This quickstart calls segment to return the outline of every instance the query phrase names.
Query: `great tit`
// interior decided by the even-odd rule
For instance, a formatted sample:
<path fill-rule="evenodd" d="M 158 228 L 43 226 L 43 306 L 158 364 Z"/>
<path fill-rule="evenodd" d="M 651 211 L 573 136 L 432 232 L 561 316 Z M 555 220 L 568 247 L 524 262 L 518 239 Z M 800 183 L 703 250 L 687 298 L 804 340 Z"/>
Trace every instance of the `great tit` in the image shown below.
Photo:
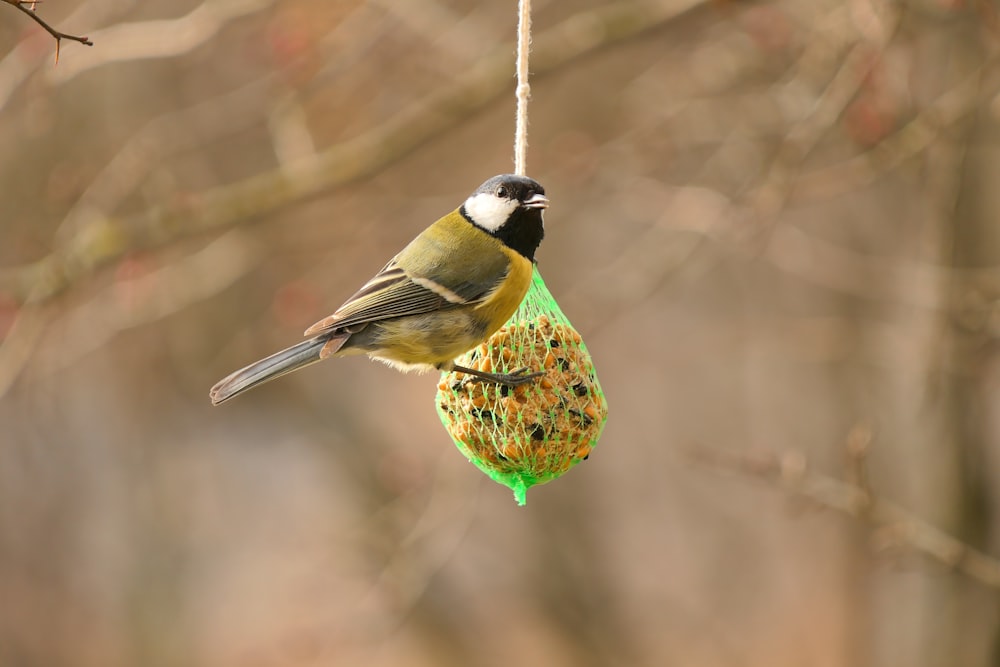
<path fill-rule="evenodd" d="M 549 205 L 543 187 L 533 179 L 514 175 L 498 175 L 486 181 L 469 196 L 462 205 L 423 231 L 334 313 L 305 330 L 307 340 L 269 356 L 229 375 L 210 390 L 212 404 L 219 404 L 255 386 L 330 357 L 365 353 L 402 370 L 424 370 L 461 371 L 483 381 L 514 385 L 532 381 L 539 374 L 526 374 L 523 369 L 506 374 L 487 373 L 455 365 L 454 359 L 486 340 L 510 318 L 525 296 L 531 281 L 535 252 L 543 238 L 543 210 Z"/>

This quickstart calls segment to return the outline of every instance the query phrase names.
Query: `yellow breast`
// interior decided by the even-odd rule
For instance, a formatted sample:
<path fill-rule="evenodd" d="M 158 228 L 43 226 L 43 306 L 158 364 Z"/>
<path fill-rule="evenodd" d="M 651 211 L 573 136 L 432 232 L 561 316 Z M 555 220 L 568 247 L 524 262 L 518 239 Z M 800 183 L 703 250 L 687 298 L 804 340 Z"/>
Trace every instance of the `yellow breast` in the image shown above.
<path fill-rule="evenodd" d="M 522 255 L 504 246 L 502 250 L 509 260 L 508 276 L 480 303 L 476 306 L 477 318 L 486 323 L 486 337 L 490 335 L 502 326 L 514 313 L 524 298 L 531 283 L 533 267 L 532 263 Z"/>

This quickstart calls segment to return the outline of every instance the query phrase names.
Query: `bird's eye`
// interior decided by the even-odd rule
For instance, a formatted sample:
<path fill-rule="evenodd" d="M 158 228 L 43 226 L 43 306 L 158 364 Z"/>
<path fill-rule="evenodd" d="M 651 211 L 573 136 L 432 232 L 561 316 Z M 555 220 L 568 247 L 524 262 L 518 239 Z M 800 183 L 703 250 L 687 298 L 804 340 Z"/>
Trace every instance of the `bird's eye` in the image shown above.
<path fill-rule="evenodd" d="M 505 186 L 499 186 L 496 191 L 496 196 L 499 198 L 507 198 L 509 193 Z"/>

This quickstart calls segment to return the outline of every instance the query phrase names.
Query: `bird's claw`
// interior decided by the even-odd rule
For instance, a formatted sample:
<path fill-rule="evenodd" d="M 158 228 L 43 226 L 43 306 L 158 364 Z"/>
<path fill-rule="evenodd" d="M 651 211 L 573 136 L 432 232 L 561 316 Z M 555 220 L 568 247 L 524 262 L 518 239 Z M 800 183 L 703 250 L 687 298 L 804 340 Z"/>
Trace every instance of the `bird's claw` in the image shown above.
<path fill-rule="evenodd" d="M 529 367 L 524 367 L 505 374 L 497 374 L 496 376 L 498 383 L 510 386 L 518 386 L 531 383 L 538 378 L 544 376 L 544 372 L 527 373 Z"/>

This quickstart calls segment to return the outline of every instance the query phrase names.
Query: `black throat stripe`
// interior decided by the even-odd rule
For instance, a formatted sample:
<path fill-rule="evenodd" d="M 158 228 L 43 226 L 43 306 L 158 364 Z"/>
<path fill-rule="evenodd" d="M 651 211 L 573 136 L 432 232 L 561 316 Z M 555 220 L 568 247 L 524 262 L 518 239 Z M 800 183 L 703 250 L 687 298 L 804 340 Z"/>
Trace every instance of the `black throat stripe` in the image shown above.
<path fill-rule="evenodd" d="M 510 248 L 533 262 L 534 254 L 544 237 L 544 227 L 541 209 L 518 207 L 504 224 L 495 231 L 490 231 L 476 224 L 467 213 L 464 204 L 459 209 L 459 213 L 471 224 L 491 235 L 498 239 Z"/>

